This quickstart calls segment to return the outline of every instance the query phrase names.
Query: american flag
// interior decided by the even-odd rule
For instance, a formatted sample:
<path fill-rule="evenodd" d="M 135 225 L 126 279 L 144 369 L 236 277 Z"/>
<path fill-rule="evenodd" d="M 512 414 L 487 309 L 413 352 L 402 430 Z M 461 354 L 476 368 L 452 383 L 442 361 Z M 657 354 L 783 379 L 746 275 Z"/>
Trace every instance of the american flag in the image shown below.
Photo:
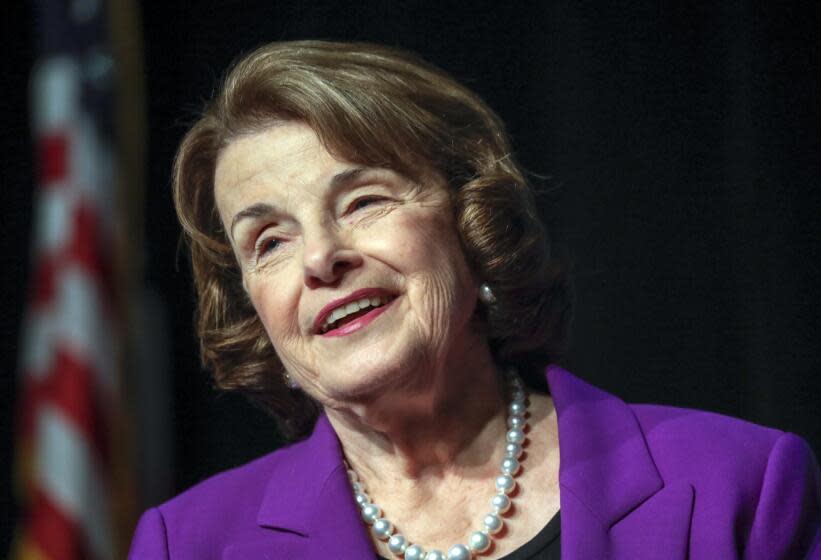
<path fill-rule="evenodd" d="M 21 345 L 16 457 L 20 503 L 18 531 L 12 556 L 21 559 L 106 559 L 120 557 L 121 545 L 117 532 L 123 506 L 122 477 L 117 476 L 115 467 L 122 427 L 121 390 L 123 324 L 114 256 L 121 214 L 118 205 L 114 119 L 115 67 L 110 49 L 107 3 L 93 0 L 68 2 L 41 0 L 35 4 L 40 55 L 30 77 L 32 124 L 39 175 L 35 195 L 31 285 Z"/>

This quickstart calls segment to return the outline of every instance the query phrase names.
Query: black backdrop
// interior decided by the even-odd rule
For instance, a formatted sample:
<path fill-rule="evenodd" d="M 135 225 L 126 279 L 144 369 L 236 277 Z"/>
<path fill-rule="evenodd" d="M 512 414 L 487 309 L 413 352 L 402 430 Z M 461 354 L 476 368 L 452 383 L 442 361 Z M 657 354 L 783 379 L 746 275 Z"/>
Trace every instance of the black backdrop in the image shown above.
<path fill-rule="evenodd" d="M 821 216 L 819 121 L 821 50 L 815 40 L 821 17 L 812 4 L 759 6 L 740 2 L 679 3 L 509 2 L 474 1 L 461 6 L 445 2 L 266 2 L 145 2 L 142 7 L 149 131 L 145 285 L 162 301 L 169 334 L 174 478 L 173 493 L 210 474 L 270 450 L 279 443 L 270 420 L 235 396 L 215 396 L 199 366 L 191 328 L 192 296 L 187 265 L 177 257 L 177 229 L 168 193 L 171 157 L 187 123 L 234 56 L 268 40 L 327 38 L 382 42 L 411 49 L 447 70 L 482 95 L 507 123 L 520 159 L 530 171 L 548 177 L 544 209 L 559 250 L 574 261 L 578 306 L 568 366 L 580 376 L 632 402 L 654 402 L 709 409 L 799 433 L 821 454 Z M 2 487 L 9 488 L 8 449 L 21 298 L 27 275 L 32 176 L 24 84 L 32 56 L 30 15 L 25 8 L 12 8 L 13 36 L 2 110 L 4 313 L 2 324 L 4 368 L 2 383 Z M 3 507 L 3 540 L 7 540 L 12 508 Z"/>

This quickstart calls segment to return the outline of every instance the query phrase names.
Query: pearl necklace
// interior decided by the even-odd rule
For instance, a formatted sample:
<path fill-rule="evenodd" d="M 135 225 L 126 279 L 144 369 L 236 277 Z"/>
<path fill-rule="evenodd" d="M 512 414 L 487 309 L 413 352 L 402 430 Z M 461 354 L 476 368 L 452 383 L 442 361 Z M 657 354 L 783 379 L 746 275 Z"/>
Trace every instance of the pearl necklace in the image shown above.
<path fill-rule="evenodd" d="M 395 531 L 393 523 L 383 516 L 381 508 L 372 502 L 356 472 L 349 467 L 347 471 L 356 501 L 360 508 L 363 520 L 369 525 L 377 538 L 387 542 L 388 549 L 395 557 L 402 557 L 406 560 L 468 560 L 476 554 L 481 554 L 490 548 L 493 536 L 501 530 L 504 524 L 501 516 L 510 509 L 512 502 L 509 496 L 516 487 L 515 476 L 520 472 L 520 461 L 526 436 L 527 399 L 523 383 L 514 371 L 509 371 L 508 378 L 511 401 L 508 408 L 506 440 L 504 458 L 500 464 L 501 474 L 495 478 L 496 493 L 491 500 L 491 512 L 483 517 L 482 528 L 470 534 L 467 545 L 459 543 L 450 547 L 447 556 L 437 549 L 426 551 L 421 545 L 413 544 L 403 535 Z"/>

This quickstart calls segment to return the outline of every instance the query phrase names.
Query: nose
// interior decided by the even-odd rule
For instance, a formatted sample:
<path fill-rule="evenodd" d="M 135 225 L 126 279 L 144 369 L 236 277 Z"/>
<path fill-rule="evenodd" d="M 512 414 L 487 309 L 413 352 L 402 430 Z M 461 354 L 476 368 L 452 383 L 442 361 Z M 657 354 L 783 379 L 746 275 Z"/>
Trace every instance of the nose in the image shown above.
<path fill-rule="evenodd" d="M 362 260 L 361 254 L 356 250 L 349 247 L 335 232 L 322 229 L 309 237 L 305 235 L 303 260 L 304 278 L 305 285 L 310 288 L 337 284 L 347 272 L 361 266 Z"/>

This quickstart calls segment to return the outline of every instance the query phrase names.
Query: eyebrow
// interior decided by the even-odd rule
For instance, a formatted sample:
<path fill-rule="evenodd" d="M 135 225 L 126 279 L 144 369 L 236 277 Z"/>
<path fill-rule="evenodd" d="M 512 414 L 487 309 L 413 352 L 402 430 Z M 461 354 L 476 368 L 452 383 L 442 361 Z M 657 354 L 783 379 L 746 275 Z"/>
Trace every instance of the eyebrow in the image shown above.
<path fill-rule="evenodd" d="M 257 218 L 274 213 L 277 207 L 269 203 L 259 202 L 245 208 L 236 214 L 232 220 L 230 231 L 232 239 L 234 236 L 234 229 L 237 224 L 244 219 Z"/>
<path fill-rule="evenodd" d="M 234 236 L 234 231 L 236 224 L 245 219 L 256 218 L 272 214 L 277 212 L 277 207 L 271 203 L 259 202 L 247 207 L 242 210 L 235 215 L 232 220 L 230 230 L 232 239 Z M 333 193 L 350 184 L 367 172 L 374 168 L 356 167 L 338 173 L 333 176 L 329 183 L 329 192 Z"/>

